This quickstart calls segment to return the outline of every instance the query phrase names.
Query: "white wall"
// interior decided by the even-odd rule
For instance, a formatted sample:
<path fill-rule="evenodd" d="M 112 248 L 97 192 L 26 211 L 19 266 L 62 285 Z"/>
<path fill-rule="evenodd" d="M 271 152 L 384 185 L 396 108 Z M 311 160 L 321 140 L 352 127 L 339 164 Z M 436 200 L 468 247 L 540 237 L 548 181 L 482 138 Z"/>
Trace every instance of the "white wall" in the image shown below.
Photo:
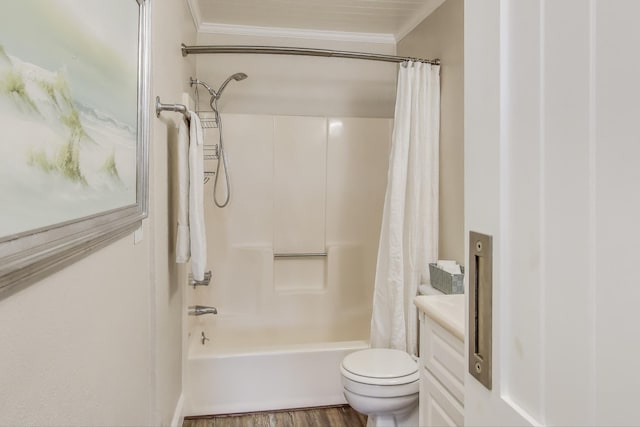
<path fill-rule="evenodd" d="M 166 151 L 176 137 L 173 131 L 153 115 L 151 146 L 151 194 L 149 219 L 143 222 L 144 240 L 135 246 L 132 236 L 128 236 L 63 270 L 0 301 L 0 425 L 123 425 L 168 425 L 172 420 L 181 392 L 182 335 L 181 330 L 182 302 L 181 287 L 167 253 L 172 234 L 169 212 L 169 172 Z M 153 0 L 153 44 L 152 95 L 160 95 L 169 102 L 177 102 L 194 63 L 179 56 L 179 43 L 196 38 L 185 3 L 168 0 Z"/>
<path fill-rule="evenodd" d="M 440 206 L 439 255 L 440 259 L 454 259 L 465 265 L 464 254 L 464 103 L 463 95 L 464 91 L 464 7 L 463 0 L 446 0 L 443 4 L 398 43 L 398 55 L 441 59 L 441 111 L 440 164 Z"/>

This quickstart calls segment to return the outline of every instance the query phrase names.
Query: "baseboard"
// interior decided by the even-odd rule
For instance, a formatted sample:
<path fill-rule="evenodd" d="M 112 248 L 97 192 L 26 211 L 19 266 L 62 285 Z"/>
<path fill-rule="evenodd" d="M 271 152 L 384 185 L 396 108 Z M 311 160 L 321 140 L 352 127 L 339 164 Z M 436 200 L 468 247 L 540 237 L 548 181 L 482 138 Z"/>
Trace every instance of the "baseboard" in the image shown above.
<path fill-rule="evenodd" d="M 171 427 L 182 427 L 184 420 L 184 393 L 182 393 L 179 398 L 177 403 L 171 423 Z"/>

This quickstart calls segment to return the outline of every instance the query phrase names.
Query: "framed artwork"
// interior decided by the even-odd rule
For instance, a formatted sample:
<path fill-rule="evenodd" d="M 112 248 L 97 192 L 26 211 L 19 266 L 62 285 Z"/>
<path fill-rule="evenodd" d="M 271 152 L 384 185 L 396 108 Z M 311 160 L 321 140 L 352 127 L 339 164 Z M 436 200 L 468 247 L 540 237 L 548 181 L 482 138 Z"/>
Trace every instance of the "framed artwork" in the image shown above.
<path fill-rule="evenodd" d="M 148 193 L 149 66 L 149 0 L 21 0 L 0 2 L 0 296 L 35 281 L 132 232 L 147 215 Z"/>

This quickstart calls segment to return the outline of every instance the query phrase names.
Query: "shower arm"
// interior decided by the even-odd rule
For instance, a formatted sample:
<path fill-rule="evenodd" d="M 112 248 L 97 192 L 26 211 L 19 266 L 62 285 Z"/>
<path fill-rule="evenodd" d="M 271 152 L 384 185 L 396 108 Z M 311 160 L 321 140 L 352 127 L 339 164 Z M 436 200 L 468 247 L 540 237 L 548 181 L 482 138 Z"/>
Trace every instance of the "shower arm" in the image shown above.
<path fill-rule="evenodd" d="M 218 96 L 217 95 L 216 91 L 212 88 L 205 82 L 199 80 L 199 79 L 190 77 L 190 86 L 192 87 L 195 85 L 201 85 L 206 88 L 209 93 L 214 97 Z"/>
<path fill-rule="evenodd" d="M 214 99 L 219 100 L 224 89 L 228 84 L 232 80 L 238 81 L 246 79 L 247 75 L 244 73 L 240 72 L 232 75 L 227 78 L 220 86 L 217 91 L 212 88 L 206 83 L 198 79 L 194 79 L 190 76 L 190 86 L 197 85 L 201 85 L 206 88 L 212 97 L 210 104 L 212 104 Z"/>

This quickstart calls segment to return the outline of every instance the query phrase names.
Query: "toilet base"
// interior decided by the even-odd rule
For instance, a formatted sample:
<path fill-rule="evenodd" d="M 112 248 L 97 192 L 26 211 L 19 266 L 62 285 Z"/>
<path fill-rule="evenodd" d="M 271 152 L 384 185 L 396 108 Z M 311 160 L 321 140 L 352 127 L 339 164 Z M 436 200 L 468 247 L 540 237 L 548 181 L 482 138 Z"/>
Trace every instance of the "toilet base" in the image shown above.
<path fill-rule="evenodd" d="M 344 389 L 345 398 L 352 408 L 359 412 L 368 416 L 367 427 L 413 427 L 418 425 L 419 421 L 419 413 L 418 394 L 388 398 L 382 398 L 367 396 L 363 396 Z"/>
<path fill-rule="evenodd" d="M 368 415 L 367 427 L 414 427 L 419 425 L 419 409 L 417 403 L 414 408 L 404 414 L 394 415 Z"/>

